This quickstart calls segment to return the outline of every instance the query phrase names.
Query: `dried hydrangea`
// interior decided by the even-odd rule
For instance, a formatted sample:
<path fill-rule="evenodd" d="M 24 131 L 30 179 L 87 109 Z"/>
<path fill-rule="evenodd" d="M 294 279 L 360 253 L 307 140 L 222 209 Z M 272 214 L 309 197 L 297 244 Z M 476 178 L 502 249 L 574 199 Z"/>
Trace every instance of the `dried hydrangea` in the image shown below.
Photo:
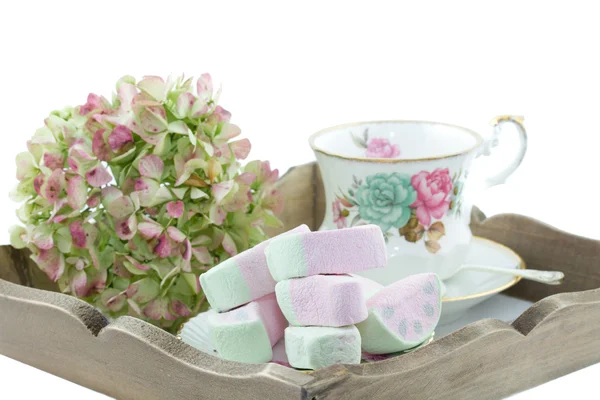
<path fill-rule="evenodd" d="M 63 291 L 84 299 L 111 317 L 129 315 L 142 318 L 171 331 L 207 306 L 199 281 L 199 275 L 221 261 L 266 239 L 263 227 L 280 225 L 276 215 L 282 211 L 282 198 L 274 188 L 279 173 L 266 162 L 254 161 L 241 168 L 240 161 L 248 156 L 251 147 L 248 139 L 232 140 L 240 134 L 240 129 L 230 122 L 231 114 L 217 104 L 220 90 L 214 93 L 210 75 L 204 74 L 197 80 L 194 93 L 193 79 L 146 77 L 137 82 L 127 75 L 119 80 L 112 101 L 91 93 L 84 105 L 51 113 L 27 145 L 28 151 L 16 156 L 18 185 L 11 195 L 14 200 L 24 203 L 16 213 L 24 225 L 11 228 L 11 241 L 14 247 L 30 249 L 34 261 Z"/>

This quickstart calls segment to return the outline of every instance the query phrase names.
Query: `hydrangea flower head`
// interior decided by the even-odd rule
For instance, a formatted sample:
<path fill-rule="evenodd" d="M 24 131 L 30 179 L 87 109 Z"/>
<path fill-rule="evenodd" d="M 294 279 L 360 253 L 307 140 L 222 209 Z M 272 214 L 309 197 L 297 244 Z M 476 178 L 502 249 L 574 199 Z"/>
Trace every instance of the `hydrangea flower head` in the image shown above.
<path fill-rule="evenodd" d="M 129 315 L 141 318 L 174 332 L 181 323 L 207 307 L 199 282 L 199 275 L 221 261 L 266 239 L 263 227 L 280 225 L 277 215 L 282 211 L 282 195 L 274 188 L 279 174 L 268 162 L 252 161 L 242 167 L 240 162 L 248 157 L 251 147 L 249 139 L 238 139 L 240 128 L 230 122 L 231 114 L 218 104 L 220 90 L 214 91 L 211 76 L 203 73 L 198 80 L 171 77 L 166 80 L 156 76 L 147 76 L 138 82 L 130 76 L 120 78 L 111 101 L 92 93 L 83 105 L 52 112 L 27 143 L 27 151 L 16 156 L 18 185 L 10 196 L 22 204 L 16 213 L 23 225 L 11 228 L 11 242 L 14 247 L 31 249 L 33 261 L 65 292 L 83 298 L 111 317 Z"/>

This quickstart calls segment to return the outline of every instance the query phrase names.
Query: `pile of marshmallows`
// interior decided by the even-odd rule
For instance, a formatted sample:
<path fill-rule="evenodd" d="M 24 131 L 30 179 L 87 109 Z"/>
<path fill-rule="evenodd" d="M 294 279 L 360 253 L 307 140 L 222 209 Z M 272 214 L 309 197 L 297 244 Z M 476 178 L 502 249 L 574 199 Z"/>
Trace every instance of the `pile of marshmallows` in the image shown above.
<path fill-rule="evenodd" d="M 225 261 L 200 276 L 201 284 L 208 301 L 215 312 L 209 316 L 208 321 L 212 342 L 221 357 L 233 361 L 252 363 L 270 362 L 273 357 L 272 347 L 285 335 L 285 348 L 290 366 L 302 369 L 316 369 L 338 363 L 349 364 L 360 364 L 362 351 L 374 354 L 386 354 L 405 350 L 419 345 L 430 337 L 439 320 L 441 309 L 440 281 L 435 274 L 414 275 L 386 287 L 365 278 L 349 274 L 386 266 L 386 246 L 379 226 L 369 225 L 339 230 L 311 232 L 307 226 L 302 225 Z"/>

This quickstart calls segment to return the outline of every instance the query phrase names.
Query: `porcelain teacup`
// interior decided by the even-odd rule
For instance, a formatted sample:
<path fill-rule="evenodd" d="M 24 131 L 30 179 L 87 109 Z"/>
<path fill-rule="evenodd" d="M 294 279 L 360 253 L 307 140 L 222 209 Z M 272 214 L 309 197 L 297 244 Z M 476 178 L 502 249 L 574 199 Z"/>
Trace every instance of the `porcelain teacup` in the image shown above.
<path fill-rule="evenodd" d="M 452 276 L 465 260 L 472 236 L 469 226 L 471 207 L 464 195 L 466 186 L 472 184 L 468 178 L 474 160 L 481 155 L 489 155 L 498 142 L 498 138 L 504 124 L 513 124 L 517 128 L 519 143 L 512 161 L 500 172 L 480 183 L 488 187 L 503 182 L 518 167 L 526 152 L 526 134 L 520 117 L 505 116 L 493 119 L 494 133 L 486 141 L 477 133 L 466 128 L 442 123 L 418 121 L 377 121 L 341 125 L 325 129 L 312 135 L 309 141 L 318 161 L 325 187 L 326 209 L 324 221 L 320 229 L 334 229 L 374 223 L 380 227 L 387 243 L 388 263 L 386 268 L 366 271 L 363 275 L 386 285 L 413 274 L 424 272 L 435 272 L 443 279 Z"/>

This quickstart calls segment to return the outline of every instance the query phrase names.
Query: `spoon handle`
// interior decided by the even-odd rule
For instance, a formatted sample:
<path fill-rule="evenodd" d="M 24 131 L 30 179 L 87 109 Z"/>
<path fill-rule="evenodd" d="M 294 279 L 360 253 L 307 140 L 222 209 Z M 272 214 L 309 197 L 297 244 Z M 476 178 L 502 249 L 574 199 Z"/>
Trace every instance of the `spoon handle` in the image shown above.
<path fill-rule="evenodd" d="M 561 284 L 564 277 L 564 273 L 559 271 L 548 271 L 525 269 L 515 269 L 496 267 L 484 265 L 475 265 L 469 264 L 461 267 L 460 270 L 465 269 L 482 271 L 509 275 L 522 277 L 522 278 L 546 284 L 553 285 Z"/>

